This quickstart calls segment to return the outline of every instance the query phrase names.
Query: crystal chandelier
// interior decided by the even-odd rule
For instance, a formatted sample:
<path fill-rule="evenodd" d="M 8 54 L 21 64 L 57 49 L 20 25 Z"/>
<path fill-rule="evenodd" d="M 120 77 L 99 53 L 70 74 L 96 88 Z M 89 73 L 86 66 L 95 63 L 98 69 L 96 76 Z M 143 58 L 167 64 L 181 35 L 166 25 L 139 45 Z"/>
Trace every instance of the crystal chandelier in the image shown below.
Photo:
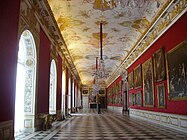
<path fill-rule="evenodd" d="M 100 26 L 100 54 L 99 67 L 97 71 L 97 73 L 96 73 L 99 78 L 100 79 L 104 79 L 108 77 L 108 74 L 105 69 L 105 65 L 103 57 L 103 52 L 102 47 L 103 49 L 102 43 L 103 45 L 102 40 L 103 37 L 101 36 L 103 35 L 102 31 L 102 27 L 103 23 L 101 21 Z"/>
<path fill-rule="evenodd" d="M 96 70 L 94 74 L 94 78 L 93 91 L 94 94 L 97 94 L 100 89 L 99 82 L 99 80 L 98 71 L 99 73 L 98 68 L 98 57 L 96 57 Z"/>
<path fill-rule="evenodd" d="M 99 81 L 99 80 L 107 78 L 109 74 L 108 73 L 107 71 L 106 73 L 105 65 L 103 57 L 103 53 L 102 46 L 103 48 L 102 43 L 103 45 L 102 40 L 103 37 L 101 36 L 103 35 L 102 28 L 103 23 L 101 21 L 100 23 L 100 55 L 99 66 L 98 63 L 98 57 L 96 57 L 96 70 L 93 75 L 94 75 L 94 81 L 93 90 L 95 93 L 99 91 L 100 90 Z"/>

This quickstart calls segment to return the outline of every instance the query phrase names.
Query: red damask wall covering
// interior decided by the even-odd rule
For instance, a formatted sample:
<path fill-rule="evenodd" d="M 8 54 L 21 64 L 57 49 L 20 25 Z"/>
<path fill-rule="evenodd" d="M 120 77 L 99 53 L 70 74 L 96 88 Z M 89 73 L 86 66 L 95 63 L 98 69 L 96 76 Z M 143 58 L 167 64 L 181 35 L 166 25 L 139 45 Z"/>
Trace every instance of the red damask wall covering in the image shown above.
<path fill-rule="evenodd" d="M 41 27 L 40 36 L 40 44 L 39 57 L 38 74 L 38 86 L 37 103 L 37 113 L 48 113 L 49 111 L 49 87 L 50 69 L 50 42 L 45 33 Z"/>
<path fill-rule="evenodd" d="M 163 47 L 164 49 L 164 54 L 168 54 L 166 53 L 175 47 L 179 44 L 187 39 L 187 13 L 185 13 L 179 20 L 162 35 L 146 52 L 135 62 L 128 68 L 128 73 L 131 73 L 137 66 L 141 65 L 149 59 L 153 57 L 153 54 L 161 48 Z M 135 106 L 137 105 L 131 106 L 129 107 L 134 108 L 145 110 L 148 110 L 160 112 L 164 112 L 178 114 L 187 115 L 187 100 L 169 100 L 168 97 L 168 92 L 167 79 L 160 82 L 154 82 L 154 105 L 153 107 Z M 166 104 L 165 108 L 158 108 L 158 104 L 156 92 L 156 85 L 162 83 L 165 85 L 166 89 Z M 143 91 L 142 86 L 141 88 L 133 89 L 129 90 L 129 95 L 138 91 Z M 177 61 L 177 58 L 174 60 L 172 61 Z"/>

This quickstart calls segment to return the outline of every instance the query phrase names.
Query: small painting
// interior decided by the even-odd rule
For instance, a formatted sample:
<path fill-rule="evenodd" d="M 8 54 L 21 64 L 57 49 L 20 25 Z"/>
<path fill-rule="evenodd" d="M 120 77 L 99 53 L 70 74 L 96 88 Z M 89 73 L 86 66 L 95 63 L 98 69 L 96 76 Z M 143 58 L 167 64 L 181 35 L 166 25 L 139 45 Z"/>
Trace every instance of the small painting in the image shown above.
<path fill-rule="evenodd" d="M 172 50 L 171 51 L 167 53 L 167 61 L 168 77 L 169 95 L 169 99 L 172 100 L 187 100 L 187 40 L 186 40 L 180 44 Z"/>
<path fill-rule="evenodd" d="M 149 106 L 153 107 L 154 105 L 154 99 L 153 84 L 153 71 L 152 62 L 152 58 L 148 59 L 145 63 L 142 64 L 143 76 L 143 92 L 144 106 Z"/>
<path fill-rule="evenodd" d="M 123 82 L 121 80 L 119 83 L 119 92 L 123 91 L 122 90 L 122 86 Z"/>
<path fill-rule="evenodd" d="M 157 85 L 157 93 L 158 103 L 158 107 L 161 108 L 165 108 L 165 87 L 164 83 Z"/>
<path fill-rule="evenodd" d="M 133 89 L 133 72 L 132 72 L 128 74 L 128 82 L 129 90 L 132 89 Z"/>
<path fill-rule="evenodd" d="M 129 106 L 133 106 L 134 104 L 134 94 L 132 93 L 130 94 L 129 95 Z"/>
<path fill-rule="evenodd" d="M 160 49 L 155 53 L 153 59 L 154 57 L 154 64 L 155 74 L 155 78 L 156 82 L 158 82 L 166 79 L 165 64 L 164 49 L 162 48 Z"/>
<path fill-rule="evenodd" d="M 134 87 L 137 88 L 142 87 L 142 76 L 141 69 L 141 65 L 139 65 L 136 69 L 135 67 L 134 74 Z"/>
<path fill-rule="evenodd" d="M 142 93 L 143 92 L 139 91 L 135 93 L 135 105 L 142 106 Z"/>

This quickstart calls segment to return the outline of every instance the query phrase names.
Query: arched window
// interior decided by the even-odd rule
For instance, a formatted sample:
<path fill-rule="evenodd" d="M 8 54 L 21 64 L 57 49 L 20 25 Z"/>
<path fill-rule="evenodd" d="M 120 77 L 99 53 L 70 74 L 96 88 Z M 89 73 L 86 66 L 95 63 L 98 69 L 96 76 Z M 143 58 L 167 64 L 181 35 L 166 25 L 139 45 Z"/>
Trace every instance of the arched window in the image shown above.
<path fill-rule="evenodd" d="M 62 111 L 65 116 L 64 112 L 65 114 L 65 99 L 66 95 L 65 97 L 66 93 L 65 95 L 66 85 L 66 76 L 64 71 L 63 70 L 62 77 Z"/>
<path fill-rule="evenodd" d="M 75 91 L 74 86 L 74 82 L 73 80 L 72 87 L 72 107 L 75 107 L 75 95 L 74 97 L 75 94 L 74 89 Z"/>
<path fill-rule="evenodd" d="M 49 93 L 50 91 L 49 98 L 49 113 L 51 114 L 55 114 L 56 112 L 56 99 L 57 83 L 57 75 L 56 64 L 54 60 L 51 61 L 50 72 L 50 88 Z"/>
<path fill-rule="evenodd" d="M 68 86 L 69 84 L 68 91 L 68 109 L 71 109 L 71 79 L 69 77 L 69 81 Z"/>
<path fill-rule="evenodd" d="M 37 63 L 36 50 L 35 43 L 32 35 L 30 31 L 26 30 L 21 34 L 21 36 L 19 42 L 19 48 L 18 55 L 17 68 L 16 87 L 15 109 L 15 123 L 14 125 L 15 135 L 21 131 L 25 128 L 33 128 L 34 130 L 35 106 L 35 94 L 36 74 L 36 61 Z"/>

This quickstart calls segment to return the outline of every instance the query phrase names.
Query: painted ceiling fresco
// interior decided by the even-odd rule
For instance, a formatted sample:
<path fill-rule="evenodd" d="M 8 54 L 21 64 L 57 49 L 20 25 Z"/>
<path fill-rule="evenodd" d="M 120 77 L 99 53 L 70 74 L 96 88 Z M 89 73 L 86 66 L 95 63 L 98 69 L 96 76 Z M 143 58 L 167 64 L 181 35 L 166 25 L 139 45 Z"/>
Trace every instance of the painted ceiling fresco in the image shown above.
<path fill-rule="evenodd" d="M 117 8 L 111 8 L 106 5 L 101 10 L 102 4 L 102 0 L 47 0 L 50 6 L 53 13 L 58 26 L 64 39 L 70 54 L 73 60 L 80 77 L 83 84 L 89 84 L 93 83 L 93 74 L 95 70 L 96 64 L 96 57 L 99 57 L 100 47 L 100 22 L 103 21 L 103 52 L 105 64 L 106 69 L 109 74 L 113 72 L 121 63 L 127 56 L 128 54 L 133 48 L 137 42 L 145 33 L 159 14 L 161 10 L 167 2 L 167 0 L 143 0 L 146 2 L 144 4 L 136 8 L 121 9 Z"/>

